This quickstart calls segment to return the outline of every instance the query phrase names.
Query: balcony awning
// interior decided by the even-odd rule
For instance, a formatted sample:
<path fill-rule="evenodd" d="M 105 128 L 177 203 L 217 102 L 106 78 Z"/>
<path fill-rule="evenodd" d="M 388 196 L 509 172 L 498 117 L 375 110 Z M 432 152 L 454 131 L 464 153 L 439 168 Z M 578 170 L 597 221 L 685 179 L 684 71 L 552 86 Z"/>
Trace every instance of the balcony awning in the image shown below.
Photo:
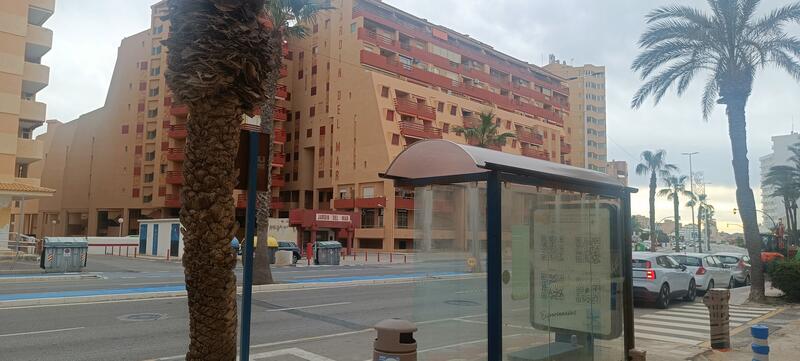
<path fill-rule="evenodd" d="M 50 197 L 56 191 L 53 189 L 40 187 L 18 182 L 0 182 L 0 196 L 10 196 L 15 199 L 19 199 L 23 198 L 30 199 L 35 198 Z"/>
<path fill-rule="evenodd" d="M 520 182 L 545 186 L 560 189 L 581 191 L 588 190 L 601 190 L 605 193 L 636 192 L 637 188 L 630 188 L 624 185 L 620 179 L 604 173 L 543 160 L 472 146 L 459 144 L 445 140 L 427 140 L 414 143 L 396 157 L 385 173 L 379 176 L 418 186 L 429 184 L 477 181 L 485 180 L 491 171 L 499 171 L 506 179 L 527 178 L 528 181 Z"/>

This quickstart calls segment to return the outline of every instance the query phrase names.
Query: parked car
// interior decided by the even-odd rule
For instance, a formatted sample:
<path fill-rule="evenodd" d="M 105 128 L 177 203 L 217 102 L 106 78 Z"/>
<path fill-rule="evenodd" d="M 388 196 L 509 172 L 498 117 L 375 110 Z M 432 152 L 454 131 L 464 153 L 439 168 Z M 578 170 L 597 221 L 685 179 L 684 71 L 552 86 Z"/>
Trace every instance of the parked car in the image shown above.
<path fill-rule="evenodd" d="M 672 257 L 663 253 L 641 252 L 633 252 L 633 287 L 634 299 L 654 303 L 659 308 L 664 309 L 668 308 L 670 301 L 674 299 L 682 299 L 689 302 L 693 302 L 697 292 L 696 282 L 691 272 Z"/>
<path fill-rule="evenodd" d="M 731 269 L 721 261 L 714 255 L 699 253 L 680 253 L 678 254 L 672 254 L 672 257 L 694 274 L 698 290 L 704 292 L 708 290 L 719 286 L 723 287 L 732 288 L 735 282 Z"/>
<path fill-rule="evenodd" d="M 750 274 L 751 268 L 750 259 L 747 254 L 728 252 L 722 252 L 714 254 L 722 263 L 729 266 L 732 272 L 734 279 L 738 285 L 749 285 L 751 282 L 751 278 Z"/>
<path fill-rule="evenodd" d="M 294 242 L 288 241 L 278 241 L 278 251 L 290 251 L 293 253 L 292 260 L 293 264 L 297 263 L 301 257 L 301 252 L 298 246 Z"/>

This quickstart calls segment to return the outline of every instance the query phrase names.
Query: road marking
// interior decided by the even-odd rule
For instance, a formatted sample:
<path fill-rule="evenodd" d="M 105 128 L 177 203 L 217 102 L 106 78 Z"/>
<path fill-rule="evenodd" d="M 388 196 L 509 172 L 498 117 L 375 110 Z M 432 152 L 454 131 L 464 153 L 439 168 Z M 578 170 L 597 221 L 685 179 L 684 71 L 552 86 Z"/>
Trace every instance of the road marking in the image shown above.
<path fill-rule="evenodd" d="M 702 341 L 694 341 L 689 339 L 674 337 L 658 335 L 651 334 L 640 332 L 636 332 L 635 337 L 640 338 L 668 342 L 685 344 L 692 345 L 697 345 Z"/>
<path fill-rule="evenodd" d="M 703 330 L 709 330 L 710 326 L 706 325 L 699 325 L 680 323 L 660 321 L 656 320 L 644 319 L 636 319 L 635 322 L 635 327 L 633 328 L 638 328 L 637 324 L 646 324 L 664 326 L 670 326 L 680 328 L 692 329 Z"/>
<path fill-rule="evenodd" d="M 685 316 L 689 316 L 703 319 L 708 321 L 709 317 L 706 313 L 705 315 L 701 314 L 688 314 L 684 312 L 678 311 L 660 311 L 656 314 L 666 315 Z M 730 321 L 746 322 L 752 319 L 752 317 L 745 318 L 739 317 L 730 317 Z"/>
<path fill-rule="evenodd" d="M 251 360 L 255 360 L 279 356 L 283 356 L 288 355 L 297 357 L 305 360 L 312 361 L 335 361 L 320 355 L 316 354 L 297 348 L 290 348 L 288 349 L 284 349 L 271 351 L 252 355 L 250 357 Z"/>
<path fill-rule="evenodd" d="M 759 316 L 766 313 L 768 312 L 743 311 L 740 311 L 733 309 L 729 309 L 729 315 L 754 316 Z M 707 314 L 709 313 L 707 309 L 701 309 L 690 306 L 686 306 L 684 307 L 680 307 L 681 311 L 686 313 Z"/>
<path fill-rule="evenodd" d="M 676 330 L 660 327 L 656 327 L 640 325 L 636 326 L 635 324 L 634 329 L 637 329 L 662 333 L 672 334 L 676 335 L 685 336 L 697 337 L 701 339 L 699 342 L 708 337 L 709 337 L 709 333 L 704 333 L 694 332 L 682 330 Z"/>
<path fill-rule="evenodd" d="M 274 309 L 269 309 L 265 311 L 267 312 L 279 312 L 293 310 L 297 310 L 315 308 L 342 305 L 350 304 L 353 302 L 340 302 L 336 303 L 333 303 L 314 305 L 295 307 L 282 308 Z"/>
<path fill-rule="evenodd" d="M 38 334 L 51 333 L 67 331 L 76 330 L 86 328 L 84 327 L 74 327 L 72 328 L 56 329 L 50 330 L 36 331 L 26 332 L 7 334 L 0 335 L 0 337 L 11 337 L 16 336 L 31 335 Z"/>
<path fill-rule="evenodd" d="M 648 315 L 645 315 L 641 318 L 636 321 L 642 319 L 649 318 L 666 320 L 680 322 L 692 323 L 696 323 L 704 325 L 709 325 L 709 319 L 693 319 L 680 317 L 652 314 Z M 743 324 L 736 322 L 730 322 L 730 326 L 734 327 Z"/>
<path fill-rule="evenodd" d="M 128 283 L 124 283 L 118 284 L 124 286 L 144 285 L 148 285 L 169 284 L 179 286 L 183 284 L 181 283 L 177 283 L 173 281 L 174 282 L 148 282 Z"/>
<path fill-rule="evenodd" d="M 0 308 L 0 310 L 27 309 L 30 308 L 56 307 L 89 305 L 100 304 L 115 303 L 130 302 L 153 301 L 166 300 L 182 298 L 186 298 L 186 296 L 173 296 L 169 297 L 161 297 L 141 299 L 113 300 L 102 301 L 82 302 L 78 303 L 56 304 L 30 305 L 4 307 Z"/>

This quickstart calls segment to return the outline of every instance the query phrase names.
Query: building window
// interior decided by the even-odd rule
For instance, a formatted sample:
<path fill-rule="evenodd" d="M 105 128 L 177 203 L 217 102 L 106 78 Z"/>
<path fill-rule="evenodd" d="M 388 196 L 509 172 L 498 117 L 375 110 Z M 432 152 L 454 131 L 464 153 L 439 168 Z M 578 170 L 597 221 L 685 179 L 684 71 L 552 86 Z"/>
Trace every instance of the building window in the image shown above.
<path fill-rule="evenodd" d="M 437 111 L 439 112 L 443 112 L 444 110 L 444 103 L 442 102 L 438 102 L 437 105 Z"/>
<path fill-rule="evenodd" d="M 171 105 L 171 101 L 172 101 L 171 97 L 165 97 L 164 100 L 164 104 L 165 106 L 169 106 Z"/>
<path fill-rule="evenodd" d="M 308 138 L 312 137 L 313 134 L 312 129 L 307 129 L 306 133 L 306 137 Z"/>
<path fill-rule="evenodd" d="M 309 109 L 309 117 L 314 117 L 315 115 L 315 106 L 311 106 Z"/>
<path fill-rule="evenodd" d="M 391 143 L 393 145 L 399 145 L 399 140 L 400 138 L 398 134 L 392 134 L 392 138 Z"/>
<path fill-rule="evenodd" d="M 385 86 L 382 86 L 381 91 L 381 97 L 388 98 L 389 94 L 389 88 Z"/>
<path fill-rule="evenodd" d="M 299 152 L 294 152 L 293 155 L 293 159 L 294 157 L 295 161 L 298 161 L 299 159 Z"/>
<path fill-rule="evenodd" d="M 163 31 L 163 25 L 156 26 L 158 27 L 153 28 L 153 33 L 154 35 L 161 34 Z"/>
<path fill-rule="evenodd" d="M 157 132 L 156 130 L 150 130 L 149 132 L 148 130 L 146 136 L 148 140 L 151 140 L 156 138 Z"/>
<path fill-rule="evenodd" d="M 328 82 L 326 82 L 326 92 L 330 91 L 330 83 Z"/>
<path fill-rule="evenodd" d="M 129 132 L 129 125 L 123 125 L 121 129 L 121 134 L 128 134 Z"/>
<path fill-rule="evenodd" d="M 357 23 L 351 23 L 350 29 L 351 33 L 355 33 L 357 29 Z"/>
<path fill-rule="evenodd" d="M 405 229 L 409 227 L 408 218 L 408 210 L 404 209 L 398 209 L 397 212 L 397 228 L 400 228 Z"/>
<path fill-rule="evenodd" d="M 142 197 L 143 204 L 144 203 L 148 203 L 152 202 L 153 197 L 151 193 L 150 195 L 146 195 Z"/>
<path fill-rule="evenodd" d="M 136 145 L 135 148 L 135 154 L 138 155 L 142 154 L 142 146 L 140 145 Z M 136 170 L 135 168 L 134 171 Z M 135 172 L 134 174 L 136 174 Z"/>
<path fill-rule="evenodd" d="M 153 152 L 149 152 L 145 153 L 145 160 L 148 161 L 153 161 L 155 158 L 155 151 L 151 151 Z"/>
<path fill-rule="evenodd" d="M 157 55 L 161 54 L 161 46 L 156 46 L 151 49 L 151 55 Z"/>
<path fill-rule="evenodd" d="M 291 142 L 292 140 L 292 133 L 287 133 L 287 142 Z"/>
<path fill-rule="evenodd" d="M 149 96 L 158 96 L 159 94 L 159 87 L 156 87 L 149 90 Z"/>
<path fill-rule="evenodd" d="M 445 133 L 449 133 L 449 123 L 443 123 L 442 132 Z"/>
<path fill-rule="evenodd" d="M 132 191 L 132 197 L 135 198 L 139 198 L 140 194 L 140 189 L 138 188 L 133 188 Z"/>
<path fill-rule="evenodd" d="M 296 170 L 292 175 L 292 179 L 293 181 L 297 181 L 298 179 L 298 173 Z"/>
<path fill-rule="evenodd" d="M 318 153 L 319 157 L 324 157 L 325 155 L 325 148 L 321 148 L 323 147 L 319 148 Z"/>
<path fill-rule="evenodd" d="M 158 108 L 154 108 L 156 109 L 149 109 L 148 112 L 148 118 L 153 118 L 157 117 L 158 113 Z"/>
<path fill-rule="evenodd" d="M 155 67 L 150 69 L 150 75 L 152 76 L 156 76 L 160 75 L 160 67 Z"/>
<path fill-rule="evenodd" d="M 301 117 L 301 113 L 300 111 L 296 111 L 295 114 L 294 118 L 299 121 Z"/>
<path fill-rule="evenodd" d="M 318 87 L 315 86 L 311 87 L 310 94 L 311 96 L 315 96 L 317 92 L 317 88 Z"/>
<path fill-rule="evenodd" d="M 450 111 L 450 115 L 455 116 L 457 113 L 457 106 L 455 105 L 451 105 Z"/>
<path fill-rule="evenodd" d="M 303 70 L 299 70 L 298 73 L 298 79 L 302 79 L 303 77 Z"/>
<path fill-rule="evenodd" d="M 511 129 L 511 121 L 508 121 L 507 119 L 506 124 L 506 129 Z"/>
<path fill-rule="evenodd" d="M 158 192 L 159 197 L 167 196 L 166 195 L 166 191 L 167 191 L 165 186 L 160 186 Z"/>
<path fill-rule="evenodd" d="M 144 124 L 137 124 L 136 129 L 137 134 L 145 132 L 144 131 Z"/>
<path fill-rule="evenodd" d="M 393 121 L 394 119 L 395 114 L 394 110 L 389 109 L 388 111 L 387 109 L 386 120 L 389 121 Z"/>
<path fill-rule="evenodd" d="M 139 103 L 137 108 L 138 112 L 144 112 L 145 108 L 145 104 L 143 103 Z"/>
<path fill-rule="evenodd" d="M 147 85 L 146 82 L 140 82 L 139 85 L 139 90 L 141 91 L 145 91 L 147 89 Z"/>
<path fill-rule="evenodd" d="M 317 73 L 317 65 L 313 65 L 311 69 L 312 73 L 312 75 L 316 75 Z"/>
<path fill-rule="evenodd" d="M 291 153 L 287 153 L 289 154 L 286 154 L 286 160 L 287 164 L 289 161 L 290 163 L 292 159 L 292 155 Z"/>
<path fill-rule="evenodd" d="M 139 69 L 142 70 L 146 70 L 148 66 L 147 62 L 145 61 L 138 63 L 139 65 Z"/>
<path fill-rule="evenodd" d="M 144 182 L 147 183 L 152 183 L 154 180 L 154 175 L 153 173 L 149 173 L 144 175 Z"/>
<path fill-rule="evenodd" d="M 167 165 L 168 164 L 161 164 L 160 167 L 159 172 L 160 170 L 160 174 L 164 174 L 166 173 Z"/>

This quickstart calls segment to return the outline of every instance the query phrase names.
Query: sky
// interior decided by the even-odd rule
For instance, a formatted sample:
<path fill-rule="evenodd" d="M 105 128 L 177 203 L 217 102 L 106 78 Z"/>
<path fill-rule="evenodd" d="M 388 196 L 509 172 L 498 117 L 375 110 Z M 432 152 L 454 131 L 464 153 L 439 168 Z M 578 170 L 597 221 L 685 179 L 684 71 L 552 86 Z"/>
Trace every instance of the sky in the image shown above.
<path fill-rule="evenodd" d="M 699 152 L 693 159 L 693 170 L 703 174 L 709 199 L 715 207 L 719 227 L 724 231 L 741 233 L 741 221 L 733 212 L 736 202 L 731 160 L 731 150 L 723 107 L 717 107 L 708 122 L 702 120 L 699 98 L 705 77 L 700 77 L 681 98 L 670 92 L 657 107 L 650 102 L 637 110 L 630 109 L 630 99 L 642 82 L 630 68 L 630 63 L 638 53 L 637 38 L 645 28 L 644 15 L 657 6 L 677 3 L 705 8 L 700 0 L 650 1 L 617 0 L 607 1 L 563 0 L 557 1 L 497 0 L 490 2 L 479 0 L 383 0 L 388 4 L 491 45 L 498 50 L 533 64 L 544 65 L 550 53 L 572 65 L 594 64 L 606 66 L 608 159 L 628 161 L 631 185 L 641 189 L 633 198 L 632 213 L 648 215 L 647 178 L 633 173 L 642 151 L 648 149 L 665 149 L 668 154 L 668 161 L 678 166 L 685 175 L 689 173 L 688 157 L 680 155 L 685 152 Z M 121 40 L 149 27 L 150 6 L 157 0 L 57 0 L 55 13 L 45 25 L 54 30 L 53 49 L 42 59 L 51 69 L 50 85 L 40 93 L 40 100 L 48 103 L 47 118 L 68 121 L 103 105 Z M 759 158 L 771 152 L 771 136 L 789 133 L 793 128 L 793 117 L 799 114 L 800 85 L 785 74 L 769 67 L 758 74 L 747 110 L 751 184 L 760 207 L 759 174 Z M 671 201 L 659 198 L 656 203 L 657 220 L 672 215 Z M 763 1 L 759 11 L 760 15 L 786 2 L 779 0 Z M 684 224 L 690 217 L 690 209 L 681 208 Z M 793 26 L 787 30 L 796 36 L 800 31 Z"/>

